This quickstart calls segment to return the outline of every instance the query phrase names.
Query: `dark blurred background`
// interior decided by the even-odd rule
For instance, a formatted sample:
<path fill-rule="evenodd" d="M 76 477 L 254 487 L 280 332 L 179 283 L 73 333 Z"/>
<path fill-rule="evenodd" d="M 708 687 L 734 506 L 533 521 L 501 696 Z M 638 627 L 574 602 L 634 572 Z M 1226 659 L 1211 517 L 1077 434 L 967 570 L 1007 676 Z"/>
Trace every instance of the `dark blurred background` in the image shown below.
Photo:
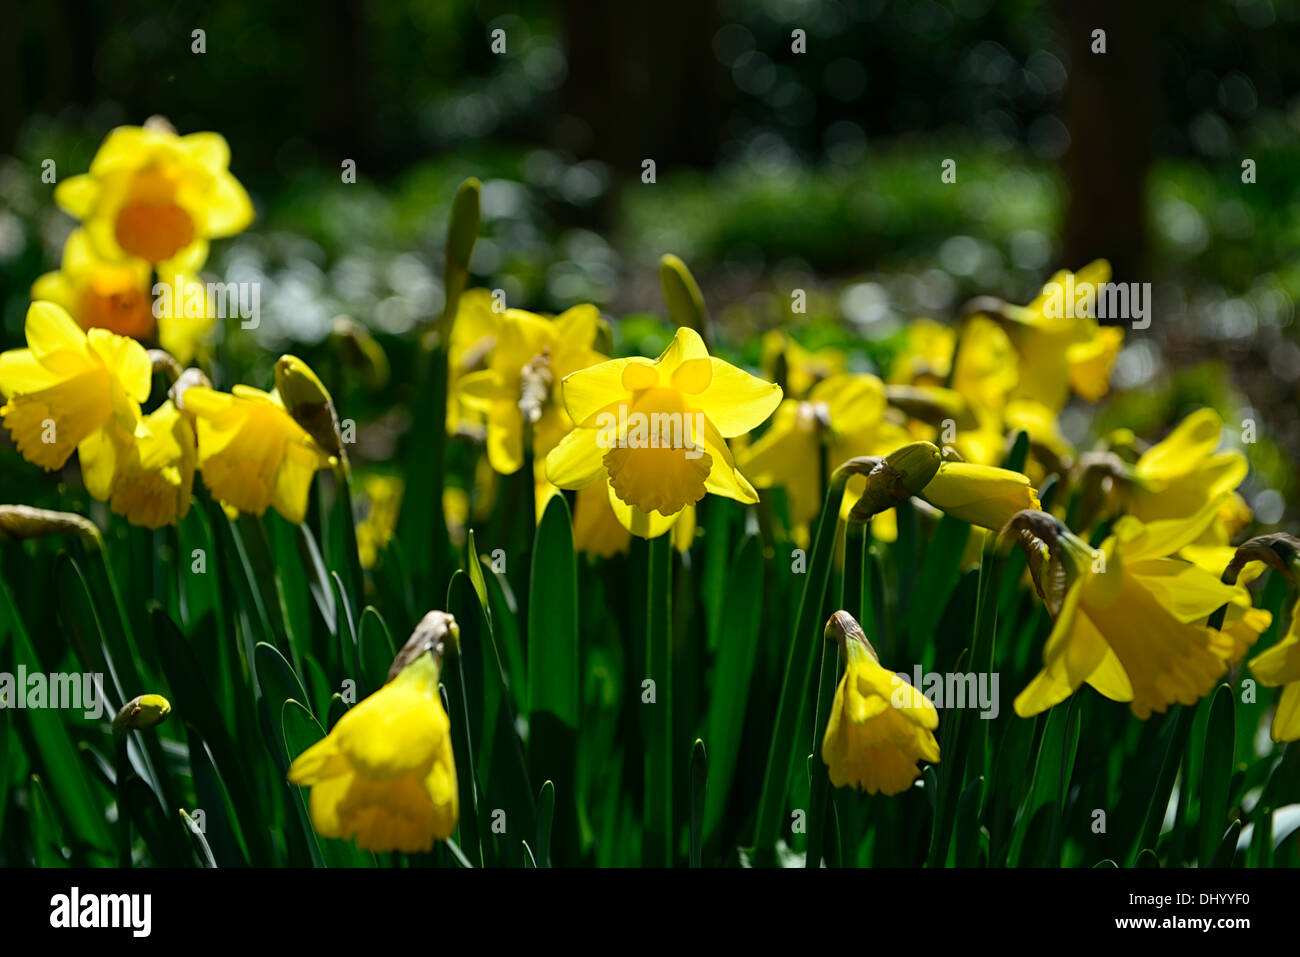
<path fill-rule="evenodd" d="M 163 113 L 183 132 L 216 129 L 231 141 L 234 171 L 253 194 L 259 219 L 246 235 L 215 244 L 210 274 L 264 282 L 259 350 L 316 348 L 336 314 L 347 313 L 385 337 L 401 337 L 441 308 L 440 251 L 447 204 L 460 178 L 484 179 L 484 236 L 472 265 L 478 282 L 505 289 L 510 303 L 548 312 L 588 300 L 619 317 L 620 346 L 649 349 L 663 333 L 655 264 L 663 252 L 679 253 L 698 275 L 728 347 L 752 361 L 759 330 L 787 326 L 810 343 L 840 342 L 854 349 L 863 368 L 882 360 L 912 317 L 952 318 L 967 298 L 985 292 L 1024 303 L 1054 270 L 1109 257 L 1119 279 L 1155 283 L 1158 300 L 1152 329 L 1132 335 L 1115 369 L 1116 394 L 1095 423 L 1071 412 L 1063 424 L 1076 438 L 1113 423 L 1158 430 L 1194 403 L 1214 403 L 1229 421 L 1258 417 L 1262 440 L 1250 450 L 1256 508 L 1282 516 L 1300 449 L 1300 349 L 1294 323 L 1300 259 L 1300 0 L 1030 2 L 1022 0 L 676 0 L 636 3 L 323 0 L 319 3 L 0 2 L 0 312 L 5 346 L 18 341 L 30 280 L 54 266 L 71 221 L 53 208 L 40 161 L 55 158 L 60 178 L 83 171 L 109 128 Z M 790 314 L 791 289 L 808 290 L 808 314 Z M 340 163 L 356 160 L 358 183 L 341 183 Z M 939 181 L 943 160 L 956 160 L 957 183 Z M 1242 184 L 1243 160 L 1255 160 L 1258 182 Z M 655 160 L 656 183 L 642 182 L 643 160 Z M 203 29 L 206 53 L 191 52 L 195 30 Z M 505 53 L 491 49 L 496 30 L 504 31 Z"/>

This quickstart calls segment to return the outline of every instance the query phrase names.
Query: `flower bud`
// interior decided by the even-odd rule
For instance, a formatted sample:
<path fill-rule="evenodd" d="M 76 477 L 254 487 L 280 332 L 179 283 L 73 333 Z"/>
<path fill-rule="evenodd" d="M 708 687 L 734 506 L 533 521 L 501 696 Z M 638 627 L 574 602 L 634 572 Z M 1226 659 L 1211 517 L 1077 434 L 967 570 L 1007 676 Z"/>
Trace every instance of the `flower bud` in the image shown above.
<path fill-rule="evenodd" d="M 113 723 L 113 728 L 116 733 L 125 733 L 126 731 L 143 729 L 155 726 L 164 721 L 170 713 L 171 707 L 167 699 L 158 694 L 144 694 L 136 697 L 126 704 L 118 713 Z"/>
<path fill-rule="evenodd" d="M 316 374 L 300 359 L 291 355 L 283 355 L 277 362 L 275 372 L 276 389 L 287 411 L 320 446 L 326 453 L 340 459 L 344 458 L 342 438 L 337 415 L 330 394 Z"/>
<path fill-rule="evenodd" d="M 18 539 L 35 538 L 61 534 L 76 535 L 97 549 L 101 543 L 100 532 L 95 524 L 83 516 L 73 513 L 52 511 L 21 505 L 0 505 L 0 537 L 9 536 Z"/>

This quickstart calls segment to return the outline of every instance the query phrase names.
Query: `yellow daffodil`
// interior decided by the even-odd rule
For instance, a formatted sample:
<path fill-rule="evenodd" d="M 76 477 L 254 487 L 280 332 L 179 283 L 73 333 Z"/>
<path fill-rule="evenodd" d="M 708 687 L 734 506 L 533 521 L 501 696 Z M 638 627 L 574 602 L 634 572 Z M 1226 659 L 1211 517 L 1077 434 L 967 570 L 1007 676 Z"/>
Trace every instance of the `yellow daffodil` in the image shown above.
<path fill-rule="evenodd" d="M 207 259 L 209 239 L 237 234 L 253 220 L 253 208 L 244 189 L 229 171 L 229 148 L 224 138 L 210 131 L 182 136 L 153 124 L 145 127 L 122 126 L 111 131 L 94 157 L 88 173 L 69 178 L 58 185 L 54 197 L 59 206 L 81 221 L 99 257 L 116 260 L 134 257 L 147 261 L 165 275 L 197 271 Z"/>
<path fill-rule="evenodd" d="M 1146 522 L 1190 517 L 1199 513 L 1208 503 L 1220 501 L 1243 481 L 1248 471 L 1248 463 L 1242 454 L 1234 450 L 1216 453 L 1221 440 L 1222 421 L 1214 409 L 1202 408 L 1181 421 L 1165 439 L 1149 448 L 1132 467 L 1130 482 L 1121 483 L 1123 503 L 1131 514 Z"/>
<path fill-rule="evenodd" d="M 1286 742 L 1300 740 L 1300 602 L 1292 609 L 1289 629 L 1283 639 L 1251 660 L 1248 664 L 1252 674 L 1263 685 L 1270 687 L 1281 686 L 1282 690 L 1276 705 L 1269 731 L 1274 742 Z"/>
<path fill-rule="evenodd" d="M 448 839 L 455 829 L 458 813 L 458 790 L 448 718 L 438 693 L 441 653 L 432 648 L 419 653 L 380 689 L 346 712 L 326 737 L 299 755 L 287 771 L 291 784 L 311 787 L 309 805 L 313 827 L 323 837 L 346 840 L 352 838 L 361 850 L 413 853 L 431 851 L 434 841 Z M 441 615 L 456 627 L 451 616 L 435 611 L 425 618 Z"/>
<path fill-rule="evenodd" d="M 549 453 L 546 466 L 550 481 L 560 488 L 580 489 L 602 480 L 608 484 L 610 503 L 623 527 L 643 538 L 666 533 L 680 512 L 710 492 L 752 505 L 758 495 L 736 467 L 725 439 L 748 432 L 770 416 L 781 400 L 781 389 L 709 354 L 698 333 L 683 326 L 658 359 L 632 358 L 611 360 L 568 375 L 562 382 L 564 404 L 576 427 Z"/>
<path fill-rule="evenodd" d="M 963 462 L 942 462 L 934 476 L 918 495 L 933 506 L 967 523 L 999 532 L 1015 514 L 1026 509 L 1038 509 L 1040 505 L 1036 490 L 1026 475 L 1006 469 Z"/>
<path fill-rule="evenodd" d="M 151 365 L 147 352 L 136 341 L 99 329 L 83 331 L 61 307 L 49 302 L 34 302 L 28 310 L 25 329 L 28 348 L 0 353 L 0 391 L 8 401 L 0 410 L 0 416 L 23 457 L 48 470 L 62 468 L 74 451 L 78 451 L 86 488 L 94 498 L 108 499 L 118 467 L 130 448 L 140 417 L 140 405 L 150 393 Z"/>
<path fill-rule="evenodd" d="M 1036 714 L 1065 699 L 1085 681 L 1111 700 L 1130 701 L 1133 713 L 1142 720 L 1177 703 L 1190 705 L 1209 692 L 1224 671 L 1230 654 L 1218 633 L 1199 624 L 1221 605 L 1242 601 L 1244 591 L 1189 563 L 1169 557 L 1202 531 L 1212 516 L 1208 511 L 1192 520 L 1164 521 L 1144 524 L 1130 515 L 1120 519 L 1100 549 L 1093 550 L 1045 513 L 1026 513 L 1037 523 L 1032 551 L 1049 553 L 1048 563 L 1040 562 L 1039 587 L 1056 621 L 1043 651 L 1044 669 L 1015 700 L 1015 711 L 1023 717 Z"/>
<path fill-rule="evenodd" d="M 814 350 L 806 349 L 790 336 L 778 330 L 771 330 L 763 335 L 761 347 L 761 368 L 765 375 L 775 381 L 784 383 L 784 393 L 791 398 L 804 398 L 821 380 L 846 372 L 846 357 L 841 350 L 831 347 Z"/>
<path fill-rule="evenodd" d="M 1007 403 L 1019 380 L 1016 349 L 1007 333 L 994 321 L 977 314 L 967 319 L 962 326 L 951 382 L 951 387 L 965 398 L 977 414 L 984 412 L 995 414 L 1000 413 Z"/>
<path fill-rule="evenodd" d="M 892 384 L 941 386 L 945 384 L 951 371 L 956 334 L 952 328 L 930 319 L 921 318 L 910 323 L 906 329 L 903 347 L 892 359 L 888 381 Z"/>
<path fill-rule="evenodd" d="M 1033 302 L 1024 307 L 1007 307 L 1003 314 L 1006 330 L 1020 355 L 1019 380 L 1015 395 L 1038 402 L 1056 411 L 1064 406 L 1071 390 L 1089 402 L 1097 401 L 1108 392 L 1111 368 L 1123 342 L 1123 329 L 1112 326 L 1101 327 L 1080 303 L 1068 303 L 1067 288 L 1094 289 L 1110 281 L 1110 266 L 1103 260 L 1097 260 L 1074 274 L 1065 269 L 1054 275 Z"/>
<path fill-rule="evenodd" d="M 1221 496 L 1215 519 L 1197 539 L 1179 552 L 1180 556 L 1216 574 L 1221 574 L 1231 561 L 1236 551 L 1231 542 L 1253 519 L 1252 511 L 1239 493 L 1233 491 Z M 1237 583 L 1247 585 L 1263 572 L 1266 566 L 1258 562 L 1249 562 L 1238 574 Z"/>
<path fill-rule="evenodd" d="M 175 523 L 189 512 L 196 459 L 196 438 L 188 415 L 179 411 L 171 400 L 167 400 L 157 409 L 143 418 L 129 451 L 124 457 L 112 486 L 110 505 L 113 512 L 124 516 L 133 524 L 149 528 L 157 528 Z"/>
<path fill-rule="evenodd" d="M 362 488 L 367 505 L 364 518 L 355 525 L 358 550 L 361 563 L 364 568 L 374 567 L 383 551 L 391 540 L 394 533 L 404 490 L 404 482 L 400 477 L 372 474 L 365 477 L 362 483 Z M 447 492 L 454 491 L 449 488 L 444 490 L 444 506 Z"/>
<path fill-rule="evenodd" d="M 599 312 L 595 306 L 585 305 L 570 309 L 553 320 L 520 310 L 507 310 L 502 319 L 497 338 L 486 369 L 466 374 L 459 382 L 457 394 L 459 404 L 482 413 L 486 416 L 488 457 L 495 471 L 511 475 L 523 465 L 525 423 L 532 424 L 540 458 L 572 427 L 557 394 L 562 377 L 604 359 L 592 349 L 599 325 Z"/>
<path fill-rule="evenodd" d="M 195 416 L 198 441 L 198 463 L 206 486 L 225 507 L 261 516 L 270 505 L 285 518 L 296 524 L 304 521 L 314 472 L 331 466 L 336 462 L 288 412 L 277 391 L 269 393 L 244 385 L 236 385 L 229 394 L 196 385 L 183 393 L 183 406 Z"/>
<path fill-rule="evenodd" d="M 155 300 L 149 263 L 141 259 L 106 260 L 96 254 L 83 228 L 73 232 L 65 245 L 60 269 L 40 276 L 30 289 L 33 300 L 48 300 L 64 308 L 83 329 L 99 328 L 148 343 L 156 343 L 183 364 L 189 362 L 215 323 L 206 293 L 206 287 L 192 276 L 174 275 L 166 278 L 167 296 Z"/>
<path fill-rule="evenodd" d="M 788 499 L 790 522 L 797 527 L 807 525 L 819 514 L 829 471 L 853 456 L 885 454 L 908 442 L 909 436 L 903 429 L 885 420 L 885 389 L 876 376 L 841 374 L 818 381 L 805 400 L 786 399 L 780 404 L 767 431 L 736 455 L 737 467 L 749 476 L 755 488 L 784 487 Z"/>
<path fill-rule="evenodd" d="M 1248 593 L 1242 592 L 1239 601 L 1228 605 L 1223 625 L 1218 635 L 1210 634 L 1216 640 L 1214 649 L 1224 661 L 1228 670 L 1237 667 L 1262 635 L 1272 624 L 1273 616 L 1269 611 L 1244 605 L 1249 599 Z"/>
<path fill-rule="evenodd" d="M 609 558 L 616 554 L 627 552 L 630 546 L 631 533 L 620 522 L 610 502 L 606 486 L 602 483 L 594 483 L 577 491 L 573 519 L 574 550 L 603 558 Z M 696 508 L 689 505 L 679 513 L 671 529 L 673 548 L 684 553 L 694 541 L 696 530 Z"/>
<path fill-rule="evenodd" d="M 468 289 L 460 297 L 448 347 L 447 416 L 447 430 L 450 435 L 464 432 L 481 435 L 485 426 L 483 412 L 464 406 L 458 399 L 459 381 L 466 375 L 485 367 L 499 336 L 506 311 L 495 311 L 492 292 L 484 288 Z"/>
<path fill-rule="evenodd" d="M 837 787 L 851 786 L 872 794 L 894 795 L 907 790 L 919 775 L 918 759 L 937 764 L 941 754 L 933 732 L 938 726 L 938 712 L 927 698 L 904 679 L 880 665 L 876 653 L 858 623 L 842 610 L 832 617 L 826 636 L 837 638 L 845 669 L 836 691 L 820 751 L 832 784 Z"/>

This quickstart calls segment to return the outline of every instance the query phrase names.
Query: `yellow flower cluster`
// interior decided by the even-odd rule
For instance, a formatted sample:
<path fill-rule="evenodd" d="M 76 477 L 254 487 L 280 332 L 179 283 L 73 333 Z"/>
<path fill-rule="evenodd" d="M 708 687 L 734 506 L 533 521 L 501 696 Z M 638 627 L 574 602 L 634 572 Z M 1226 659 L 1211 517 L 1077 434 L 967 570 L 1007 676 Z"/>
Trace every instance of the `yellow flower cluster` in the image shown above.
<path fill-rule="evenodd" d="M 262 514 L 270 505 L 294 523 L 304 520 L 313 473 L 336 461 L 284 406 L 281 383 L 271 394 L 238 384 L 230 394 L 213 391 L 197 368 L 181 373 L 180 366 L 193 358 L 213 320 L 205 309 L 188 316 L 181 291 L 207 259 L 209 239 L 240 232 L 252 220 L 252 203 L 228 169 L 230 152 L 223 138 L 210 132 L 183 136 L 153 123 L 113 130 L 98 151 L 87 174 L 69 178 L 56 189 L 56 202 L 83 221 L 65 246 L 62 269 L 37 279 L 25 326 L 26 348 L 0 353 L 0 417 L 23 457 L 47 470 L 61 469 L 76 452 L 87 491 L 135 524 L 154 529 L 181 520 L 189 510 L 195 471 L 226 509 Z M 147 413 L 154 371 L 166 371 L 176 379 L 166 397 Z M 314 377 L 298 360 L 286 356 L 277 367 L 277 381 Z M 155 308 L 151 278 L 160 275 L 169 308 Z"/>

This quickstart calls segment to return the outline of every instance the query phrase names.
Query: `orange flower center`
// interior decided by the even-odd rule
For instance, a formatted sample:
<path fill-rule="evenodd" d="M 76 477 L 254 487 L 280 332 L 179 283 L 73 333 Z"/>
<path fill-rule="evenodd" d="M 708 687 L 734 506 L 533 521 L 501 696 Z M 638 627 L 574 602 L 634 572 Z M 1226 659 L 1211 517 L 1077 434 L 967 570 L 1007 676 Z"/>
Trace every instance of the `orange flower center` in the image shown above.
<path fill-rule="evenodd" d="M 82 291 L 77 319 L 83 328 L 104 328 L 116 334 L 139 339 L 151 339 L 155 330 L 155 322 L 147 289 L 136 285 L 128 274 L 109 271 L 96 274 Z"/>
<path fill-rule="evenodd" d="M 193 241 L 195 234 L 194 224 L 189 214 L 176 201 L 177 184 L 175 178 L 154 165 L 135 173 L 127 199 L 118 212 L 115 223 L 115 236 L 122 249 L 128 253 L 154 263 L 168 259 Z"/>

